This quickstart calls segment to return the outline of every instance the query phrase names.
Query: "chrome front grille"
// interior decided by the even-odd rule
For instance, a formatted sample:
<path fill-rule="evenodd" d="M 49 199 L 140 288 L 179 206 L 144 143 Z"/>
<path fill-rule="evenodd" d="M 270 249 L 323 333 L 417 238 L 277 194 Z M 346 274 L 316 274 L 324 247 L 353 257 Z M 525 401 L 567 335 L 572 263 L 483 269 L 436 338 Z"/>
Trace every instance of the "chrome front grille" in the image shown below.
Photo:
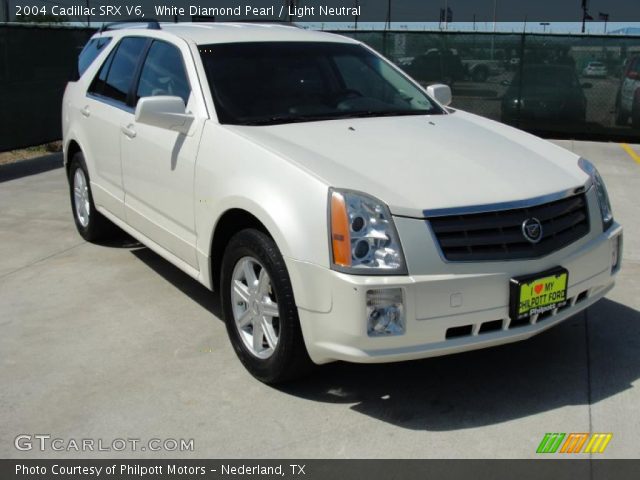
<path fill-rule="evenodd" d="M 445 259 L 449 261 L 494 261 L 537 258 L 558 250 L 578 240 L 589 232 L 589 217 L 586 197 L 584 193 L 536 206 L 507 210 L 427 218 L 435 235 Z M 538 219 L 542 226 L 542 236 L 538 243 L 533 243 L 527 239 L 523 233 L 523 222 L 533 218 Z"/>

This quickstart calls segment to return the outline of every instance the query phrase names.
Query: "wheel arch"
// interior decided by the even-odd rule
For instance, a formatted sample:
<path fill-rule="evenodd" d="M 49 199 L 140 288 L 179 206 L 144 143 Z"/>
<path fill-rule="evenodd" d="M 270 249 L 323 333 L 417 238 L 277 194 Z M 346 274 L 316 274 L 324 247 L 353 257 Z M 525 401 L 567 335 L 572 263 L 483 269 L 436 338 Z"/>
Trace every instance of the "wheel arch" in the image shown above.
<path fill-rule="evenodd" d="M 243 208 L 235 207 L 228 209 L 222 213 L 215 224 L 210 243 L 209 250 L 209 265 L 212 290 L 218 291 L 220 287 L 221 266 L 226 247 L 233 236 L 242 230 L 249 228 L 253 228 L 262 232 L 271 238 L 281 250 L 280 246 L 264 223 L 254 214 Z"/>
<path fill-rule="evenodd" d="M 83 151 L 79 143 L 74 139 L 70 139 L 67 143 L 64 149 L 63 161 L 66 173 L 68 177 L 70 163 L 74 156 L 78 153 L 83 152 Z"/>

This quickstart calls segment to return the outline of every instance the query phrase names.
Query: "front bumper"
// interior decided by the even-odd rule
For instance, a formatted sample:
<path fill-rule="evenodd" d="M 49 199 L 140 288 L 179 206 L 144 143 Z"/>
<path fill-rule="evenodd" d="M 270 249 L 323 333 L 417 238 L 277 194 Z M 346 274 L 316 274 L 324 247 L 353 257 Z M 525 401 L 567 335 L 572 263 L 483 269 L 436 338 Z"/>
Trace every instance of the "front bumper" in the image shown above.
<path fill-rule="evenodd" d="M 464 265 L 464 273 L 451 266 L 449 273 L 444 270 L 435 274 L 400 276 L 362 276 L 348 275 L 306 263 L 289 260 L 304 288 L 323 298 L 322 308 L 309 308 L 310 302 L 308 293 L 302 306 L 299 301 L 299 314 L 304 338 L 311 359 L 318 364 L 339 360 L 362 363 L 373 363 L 409 360 L 473 350 L 527 339 L 565 320 L 602 298 L 613 286 L 618 267 L 614 270 L 611 265 L 612 249 L 622 234 L 622 227 L 615 223 L 607 232 L 593 236 L 542 259 L 486 265 L 481 263 Z M 512 277 L 528 273 L 542 272 L 552 266 L 562 266 L 569 270 L 568 305 L 562 309 L 532 319 L 524 324 L 517 325 L 509 319 L 509 282 Z M 367 333 L 366 292 L 371 289 L 402 287 L 406 320 L 405 334 L 395 336 L 371 337 Z M 465 332 L 461 335 L 452 336 L 452 332 Z"/>

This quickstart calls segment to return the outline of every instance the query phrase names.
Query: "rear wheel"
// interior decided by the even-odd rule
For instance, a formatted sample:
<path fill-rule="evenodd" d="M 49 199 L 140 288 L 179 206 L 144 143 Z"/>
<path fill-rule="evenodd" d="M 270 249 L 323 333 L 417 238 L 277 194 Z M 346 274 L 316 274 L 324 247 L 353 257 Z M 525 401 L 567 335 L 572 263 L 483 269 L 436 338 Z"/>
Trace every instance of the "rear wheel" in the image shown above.
<path fill-rule="evenodd" d="M 112 236 L 117 231 L 117 227 L 96 210 L 93 200 L 88 172 L 86 166 L 82 153 L 76 153 L 72 159 L 68 170 L 69 178 L 71 206 L 75 224 L 78 231 L 85 240 L 92 242 L 103 240 Z"/>
<path fill-rule="evenodd" d="M 254 229 L 246 229 L 235 235 L 230 241 L 225 252 L 222 265 L 221 286 L 222 306 L 229 338 L 238 357 L 250 373 L 262 382 L 270 384 L 280 383 L 301 377 L 309 371 L 312 365 L 304 344 L 290 280 L 283 258 L 273 240 L 264 233 Z"/>
<path fill-rule="evenodd" d="M 618 97 L 616 102 L 615 115 L 615 125 L 618 126 L 626 126 L 628 122 L 628 116 L 622 109 L 619 96 Z"/>

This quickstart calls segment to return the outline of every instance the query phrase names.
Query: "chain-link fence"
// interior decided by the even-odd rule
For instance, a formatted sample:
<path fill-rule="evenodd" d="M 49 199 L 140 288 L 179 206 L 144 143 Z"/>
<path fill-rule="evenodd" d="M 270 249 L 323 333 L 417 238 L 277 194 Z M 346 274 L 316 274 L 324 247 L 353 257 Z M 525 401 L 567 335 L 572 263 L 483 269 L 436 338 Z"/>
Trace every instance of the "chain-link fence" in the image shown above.
<path fill-rule="evenodd" d="M 0 151 L 41 144 L 61 138 L 61 109 L 62 97 L 66 83 L 74 74 L 79 51 L 93 31 L 88 29 L 70 28 L 2 25 L 0 29 Z"/>
<path fill-rule="evenodd" d="M 544 135 L 604 139 L 623 138 L 640 142 L 640 37 L 563 35 L 423 32 L 352 32 L 348 34 L 383 53 L 422 84 L 447 83 L 453 90 L 453 106 Z"/>
<path fill-rule="evenodd" d="M 424 85 L 443 82 L 452 86 L 455 107 L 545 135 L 603 139 L 626 139 L 640 142 L 640 37 L 485 33 L 409 32 L 343 32 L 339 33 L 357 38 L 384 54 Z M 67 80 L 73 75 L 79 50 L 92 32 L 88 29 L 37 27 L 0 26 L 0 151 L 43 143 L 60 138 L 60 115 L 62 94 Z"/>

